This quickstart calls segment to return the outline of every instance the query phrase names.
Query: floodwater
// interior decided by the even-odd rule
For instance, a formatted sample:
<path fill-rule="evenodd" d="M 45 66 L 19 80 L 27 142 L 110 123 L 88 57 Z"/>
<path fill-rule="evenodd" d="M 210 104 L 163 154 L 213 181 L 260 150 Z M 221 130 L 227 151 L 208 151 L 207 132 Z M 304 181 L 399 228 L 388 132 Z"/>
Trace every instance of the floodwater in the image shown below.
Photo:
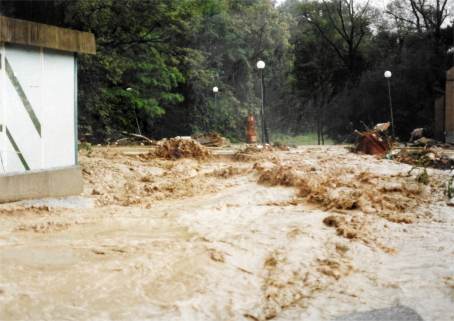
<path fill-rule="evenodd" d="M 288 151 L 268 151 L 250 160 L 237 161 L 226 156 L 201 161 L 186 159 L 173 161 L 142 157 L 131 152 L 100 149 L 81 157 L 86 188 L 83 195 L 93 206 L 65 206 L 65 202 L 5 204 L 0 207 L 0 320 L 331 320 L 340 315 L 401 304 L 414 309 L 426 320 L 454 320 L 454 208 L 447 206 L 443 190 L 450 173 L 446 171 L 429 170 L 430 184 L 422 186 L 409 172 L 410 166 L 372 157 L 351 154 L 341 147 L 301 148 Z"/>

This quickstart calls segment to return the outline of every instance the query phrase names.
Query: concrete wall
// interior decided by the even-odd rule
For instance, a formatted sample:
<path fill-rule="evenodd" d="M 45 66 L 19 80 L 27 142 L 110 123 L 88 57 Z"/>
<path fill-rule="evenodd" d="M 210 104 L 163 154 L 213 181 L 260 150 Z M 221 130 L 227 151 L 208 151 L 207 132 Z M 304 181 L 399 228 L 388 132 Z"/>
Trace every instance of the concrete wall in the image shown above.
<path fill-rule="evenodd" d="M 83 183 L 81 170 L 79 166 L 73 166 L 62 168 L 56 168 L 52 170 L 35 171 L 31 171 L 20 173 L 13 173 L 0 176 L 0 203 L 9 202 L 27 199 L 53 197 L 58 197 L 81 194 L 83 187 Z"/>
<path fill-rule="evenodd" d="M 454 67 L 448 70 L 447 75 L 446 85 L 445 98 L 445 120 L 446 142 L 449 143 L 454 143 Z"/>

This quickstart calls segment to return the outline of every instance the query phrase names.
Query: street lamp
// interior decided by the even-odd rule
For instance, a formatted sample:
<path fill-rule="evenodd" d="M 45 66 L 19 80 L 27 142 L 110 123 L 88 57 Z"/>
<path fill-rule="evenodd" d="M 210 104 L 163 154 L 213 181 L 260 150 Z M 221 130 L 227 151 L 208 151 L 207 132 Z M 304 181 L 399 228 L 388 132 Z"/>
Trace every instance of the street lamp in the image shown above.
<path fill-rule="evenodd" d="M 214 95 L 215 110 L 217 106 L 217 93 L 219 92 L 219 88 L 216 86 L 212 88 Z"/>
<path fill-rule="evenodd" d="M 216 111 L 217 108 L 217 95 L 219 91 L 219 88 L 216 86 L 215 85 L 212 89 L 214 97 L 214 107 Z M 208 131 L 208 120 L 205 124 L 205 131 Z M 207 116 L 208 118 L 208 115 Z"/>
<path fill-rule="evenodd" d="M 392 102 L 391 91 L 390 78 L 391 80 L 392 75 L 391 71 L 385 71 L 384 76 L 387 80 L 388 88 L 388 94 L 389 102 L 390 114 L 392 133 L 392 137 L 395 138 L 395 132 L 394 119 Z"/>
<path fill-rule="evenodd" d="M 136 123 L 136 125 L 138 130 L 138 134 L 142 136 L 141 131 L 138 120 L 136 112 L 136 108 L 134 103 L 133 105 L 133 110 Z M 126 91 L 131 92 L 135 91 L 134 90 L 133 88 L 129 87 L 126 90 Z"/>
<path fill-rule="evenodd" d="M 265 67 L 265 62 L 261 60 L 259 60 L 256 65 L 259 70 L 260 70 L 261 86 L 261 110 L 262 130 L 262 143 L 264 144 L 269 142 L 268 132 L 266 126 L 265 114 L 264 109 L 264 76 L 263 71 Z"/>

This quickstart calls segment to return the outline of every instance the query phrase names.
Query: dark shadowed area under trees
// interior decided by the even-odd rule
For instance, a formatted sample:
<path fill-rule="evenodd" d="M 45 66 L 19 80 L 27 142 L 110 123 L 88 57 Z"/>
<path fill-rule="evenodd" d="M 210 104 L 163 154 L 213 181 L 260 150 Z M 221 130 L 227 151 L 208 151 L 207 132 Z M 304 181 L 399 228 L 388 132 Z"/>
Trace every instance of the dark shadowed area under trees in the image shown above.
<path fill-rule="evenodd" d="M 271 133 L 290 135 L 317 133 L 321 140 L 328 137 L 338 142 L 347 141 L 354 130 L 389 120 L 388 91 L 383 74 L 386 69 L 392 71 L 391 92 L 394 106 L 396 134 L 405 140 L 414 127 L 432 127 L 434 100 L 443 95 L 446 71 L 453 63 L 454 58 L 448 49 L 453 46 L 453 4 L 446 0 L 394 0 L 379 9 L 366 1 L 340 0 L 310 1 L 286 0 L 278 5 L 270 0 L 180 0 L 174 1 L 152 0 L 6 1 L 0 0 L 0 14 L 12 17 L 93 32 L 97 42 L 97 55 L 79 57 L 79 138 L 90 142 L 103 143 L 119 140 L 123 132 L 141 133 L 149 137 L 158 138 L 209 131 L 216 131 L 235 141 L 244 141 L 247 113 L 252 112 L 259 116 L 260 98 L 259 74 L 255 63 L 261 59 L 265 61 L 265 109 Z M 220 87 L 216 99 L 212 90 L 214 86 Z"/>

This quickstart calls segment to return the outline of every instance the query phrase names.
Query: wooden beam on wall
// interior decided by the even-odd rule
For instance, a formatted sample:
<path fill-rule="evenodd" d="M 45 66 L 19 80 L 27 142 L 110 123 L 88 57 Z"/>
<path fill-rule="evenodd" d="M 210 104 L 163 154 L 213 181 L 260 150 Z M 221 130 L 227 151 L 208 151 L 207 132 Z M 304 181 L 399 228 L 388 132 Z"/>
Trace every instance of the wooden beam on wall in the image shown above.
<path fill-rule="evenodd" d="M 53 49 L 72 52 L 88 54 L 96 54 L 95 36 L 91 33 L 62 28 L 34 22 L 0 16 L 0 42 L 11 43 L 33 46 Z"/>

